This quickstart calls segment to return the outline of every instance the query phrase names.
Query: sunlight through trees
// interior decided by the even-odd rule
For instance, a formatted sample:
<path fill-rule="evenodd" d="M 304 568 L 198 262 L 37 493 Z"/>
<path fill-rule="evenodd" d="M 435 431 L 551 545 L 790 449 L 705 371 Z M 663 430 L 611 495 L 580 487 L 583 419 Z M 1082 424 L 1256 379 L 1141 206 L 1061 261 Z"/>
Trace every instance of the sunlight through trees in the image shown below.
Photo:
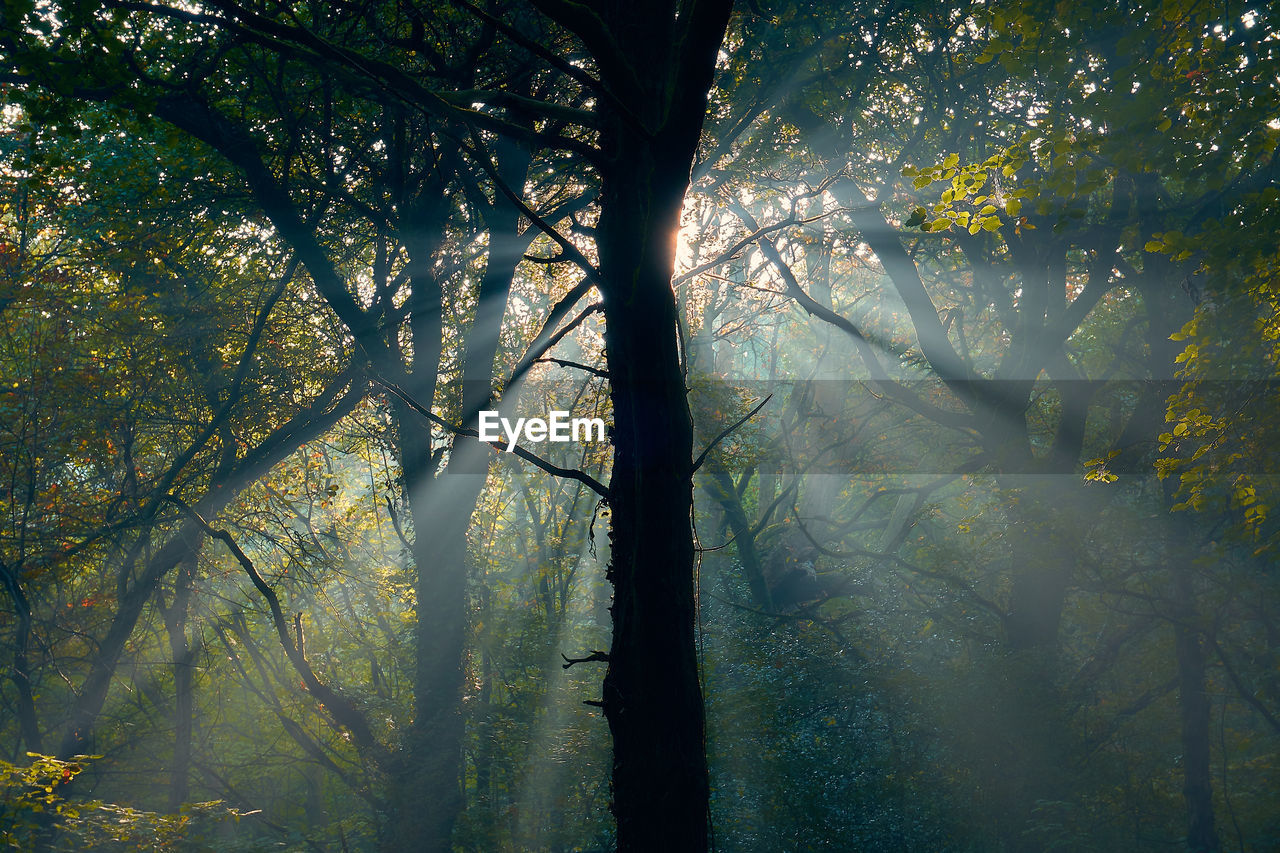
<path fill-rule="evenodd" d="M 582 2 L 571 0 L 315 3 L 5 0 L 0 15 L 0 789 L 0 842 L 19 850 L 752 851 L 1268 851 L 1280 844 L 1280 615 L 1277 421 L 1280 25 L 1269 5 L 1181 0 L 957 0 Z"/>

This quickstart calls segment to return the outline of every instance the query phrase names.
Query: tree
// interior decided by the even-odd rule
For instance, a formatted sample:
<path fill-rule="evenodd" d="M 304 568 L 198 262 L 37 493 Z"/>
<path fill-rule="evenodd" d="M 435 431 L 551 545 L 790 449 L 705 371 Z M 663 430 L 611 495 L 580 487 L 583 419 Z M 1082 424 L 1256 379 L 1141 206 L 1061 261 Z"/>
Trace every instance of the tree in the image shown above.
<path fill-rule="evenodd" d="M 418 11 L 378 21 L 324 15 L 300 27 L 249 6 L 225 8 L 220 16 L 193 16 L 159 7 L 147 10 L 156 40 L 145 46 L 129 42 L 122 16 L 110 21 L 74 4 L 65 11 L 83 43 L 113 44 L 135 64 L 127 69 L 114 59 L 77 65 L 81 80 L 103 87 L 92 96 L 123 101 L 124 108 L 161 118 L 204 144 L 238 171 L 269 227 L 290 246 L 378 379 L 393 391 L 401 477 L 414 533 L 418 612 L 417 708 L 400 757 L 393 760 L 392 834 L 401 848 L 445 849 L 458 812 L 462 727 L 459 705 L 463 681 L 466 615 L 465 530 L 487 466 L 467 440 L 458 441 L 439 480 L 443 449 L 430 413 L 438 396 L 461 392 L 450 406 L 466 423 L 487 402 L 506 295 L 515 267 L 537 231 L 518 232 L 517 207 L 495 190 L 489 196 L 449 147 L 447 120 L 414 112 L 435 94 L 413 91 L 409 102 L 367 91 L 357 63 L 336 61 L 328 37 L 356 21 L 367 25 L 366 40 L 399 39 L 407 56 L 424 43 Z M 451 22 L 461 60 L 428 53 L 419 67 L 437 86 L 469 88 L 480 74 L 507 75 L 503 64 L 478 65 L 494 33 L 473 29 L 466 17 Z M 531 157 L 512 145 L 501 145 L 494 175 L 518 186 L 524 184 Z M 478 271 L 462 250 L 482 225 L 488 232 Z M 451 329 L 445 318 L 465 309 L 469 300 L 476 319 L 469 328 Z M 446 364 L 447 346 L 463 339 L 459 366 Z M 513 70 L 512 90 L 534 85 L 526 70 Z M 452 290 L 450 279 L 469 280 L 474 273 L 477 284 Z M 130 96 L 130 81 L 146 88 L 141 101 Z M 456 368 L 459 382 L 444 386 L 440 381 Z M 371 286 L 375 296 L 367 305 L 359 290 Z M 362 49 L 348 36 L 343 51 Z M 215 55 L 205 52 L 207 44 L 224 45 Z M 575 204 L 570 198 L 553 220 Z"/>
<path fill-rule="evenodd" d="M 227 212 L 210 206 L 190 161 L 175 154 L 166 160 L 174 183 L 155 190 L 154 151 L 171 152 L 163 135 L 135 151 L 107 153 L 120 127 L 111 117 L 92 109 L 76 116 L 77 133 L 51 148 L 58 127 L 35 127 L 29 112 L 16 150 L 6 150 L 5 178 L 20 187 L 18 205 L 5 211 L 5 238 L 12 263 L 6 267 L 5 341 L 7 481 L 2 559 L 7 595 L 20 615 L 13 660 L 23 745 L 27 751 L 56 751 L 69 758 L 113 742 L 100 723 L 131 657 L 129 647 L 174 566 L 193 566 L 201 547 L 200 529 L 173 511 L 172 498 L 214 513 L 296 447 L 351 411 L 364 394 L 365 385 L 328 350 L 310 307 L 284 296 L 298 265 L 222 228 Z M 261 353 L 301 352 L 313 369 L 308 376 L 288 376 L 262 367 Z M 104 208 L 135 210 L 133 223 L 101 216 Z M 87 154 L 101 163 L 101 171 L 78 169 L 76 156 Z M 152 219 L 145 198 L 161 209 Z"/>
<path fill-rule="evenodd" d="M 822 278 L 822 250 L 783 229 L 797 226 L 797 194 L 783 181 L 780 193 L 760 199 L 756 180 L 723 172 L 711 185 L 740 218 L 742 240 L 757 243 L 788 293 L 809 313 L 832 323 L 849 335 L 877 390 L 972 440 L 979 454 L 958 470 L 989 469 L 1010 494 L 1011 584 L 996 609 L 1009 651 L 1043 660 L 1027 670 L 1020 700 L 1039 721 L 1060 699 L 1042 689 L 1054 682 L 1062 619 L 1083 554 L 1071 541 L 1105 503 L 1090 499 L 1071 473 L 1102 449 L 1087 428 L 1093 411 L 1115 405 L 1118 390 L 1094 379 L 1116 376 L 1123 354 L 1108 364 L 1075 345 L 1088 319 L 1119 287 L 1136 288 L 1142 298 L 1147 344 L 1143 374 L 1167 381 L 1174 365 L 1166 339 L 1191 309 L 1192 269 L 1175 224 L 1200 223 L 1210 209 L 1253 191 L 1267 170 L 1255 166 L 1270 87 L 1262 83 L 1230 118 L 1212 111 L 1220 82 L 1206 69 L 1249 68 L 1266 36 L 1246 32 L 1260 20 L 1229 21 L 1222 10 L 1109 9 L 1036 10 L 1014 7 L 939 10 L 913 25 L 918 36 L 887 48 L 905 60 L 877 85 L 863 84 L 854 68 L 841 75 L 791 75 L 808 80 L 773 111 L 769 143 L 742 151 L 829 193 L 827 213 L 876 255 L 899 305 L 910 318 L 911 349 L 905 352 L 883 344 L 894 332 L 842 316 L 806 292 Z M 1196 701 L 1204 679 L 1185 579 L 1174 647 L 1188 709 L 1188 807 L 1193 845 L 1213 846 L 1207 758 L 1207 706 Z M 1136 466 L 1156 433 L 1153 417 L 1170 385 L 1147 381 L 1107 450 Z M 895 361 L 923 367 L 945 396 L 918 393 L 894 380 L 906 374 Z M 1050 739 L 1030 717 L 1023 738 L 1027 756 Z M 904 115 L 910 122 L 867 137 L 868 151 L 858 149 L 858 133 Z M 1050 773 L 1031 773 L 1043 799 L 1055 797 Z M 1165 245 L 1147 238 L 1170 230 L 1168 258 L 1149 257 Z M 1179 46 L 1193 44 L 1212 32 L 1188 65 Z M 741 202 L 743 184 L 770 220 Z M 1132 60 L 1132 56 L 1177 56 L 1166 64 Z M 937 199 L 917 195 L 941 180 L 943 191 Z M 1167 283 L 1180 275 L 1189 283 L 1182 294 Z M 907 238 L 900 223 L 930 235 Z M 1046 554 L 1045 535 L 1061 544 Z M 858 98 L 863 112 L 848 109 L 850 97 Z M 983 70 L 998 57 L 996 75 Z"/>

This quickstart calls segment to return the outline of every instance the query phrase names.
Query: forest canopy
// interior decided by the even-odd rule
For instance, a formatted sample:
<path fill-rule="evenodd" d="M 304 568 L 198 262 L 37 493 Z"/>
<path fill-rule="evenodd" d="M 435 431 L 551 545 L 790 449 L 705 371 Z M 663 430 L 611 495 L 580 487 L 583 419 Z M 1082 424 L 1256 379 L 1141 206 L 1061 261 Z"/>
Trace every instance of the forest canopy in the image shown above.
<path fill-rule="evenodd" d="M 1280 405 L 1275 382 L 1280 353 L 1280 21 L 1270 5 L 1206 0 L 846 0 L 836 3 L 759 0 L 353 0 L 336 3 L 2 0 L 0 31 L 0 844 L 19 850 L 740 851 L 1270 851 L 1280 846 Z"/>

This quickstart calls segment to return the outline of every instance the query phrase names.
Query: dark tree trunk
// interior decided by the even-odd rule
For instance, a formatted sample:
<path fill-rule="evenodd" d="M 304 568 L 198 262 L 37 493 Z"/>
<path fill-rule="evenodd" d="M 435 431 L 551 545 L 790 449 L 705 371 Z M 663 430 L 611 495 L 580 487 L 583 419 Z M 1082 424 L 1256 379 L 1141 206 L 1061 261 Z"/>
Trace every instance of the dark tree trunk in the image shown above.
<path fill-rule="evenodd" d="M 44 751 L 31 681 L 29 661 L 27 653 L 30 643 L 32 622 L 30 603 L 16 573 L 0 562 L 0 579 L 4 584 L 12 602 L 17 618 L 10 675 L 17 692 L 16 709 L 21 737 L 27 751 L 38 753 Z"/>
<path fill-rule="evenodd" d="M 417 604 L 415 698 L 415 716 L 405 741 L 392 797 L 394 811 L 389 849 L 430 853 L 451 851 L 454 827 L 465 806 L 462 785 L 462 745 L 465 728 L 461 710 L 466 655 L 468 527 L 488 473 L 489 450 L 474 439 L 461 435 L 454 438 L 448 465 L 440 477 L 431 452 L 431 430 L 418 413 L 398 402 L 395 408 L 404 489 L 413 529 L 412 546 Z M 489 399 L 506 300 L 516 268 L 533 234 L 518 235 L 518 212 L 502 200 L 489 212 L 490 252 L 479 289 L 476 318 L 466 337 L 461 408 L 469 426 Z M 423 298 L 413 325 L 415 351 L 412 396 L 422 407 L 431 407 L 442 348 L 440 289 L 424 275 L 414 282 L 415 298 Z M 503 177 L 514 184 L 522 180 L 530 159 L 523 154 L 507 152 Z"/>
<path fill-rule="evenodd" d="M 186 636 L 186 627 L 192 582 L 195 575 L 198 554 L 192 554 L 182 565 L 176 579 L 173 601 L 163 614 L 174 670 L 174 752 L 169 774 L 168 810 L 175 814 L 188 799 L 194 715 L 194 661 L 196 650 Z"/>
<path fill-rule="evenodd" d="M 614 807 L 620 851 L 698 851 L 706 849 L 708 786 L 704 747 L 704 716 L 696 655 L 691 514 L 692 426 L 676 344 L 676 307 L 670 286 L 672 243 L 683 183 L 657 212 L 650 199 L 606 197 L 600 230 L 601 265 L 630 256 L 624 263 L 630 274 L 606 293 L 606 344 L 612 388 L 615 450 L 610 488 L 612 559 L 608 576 L 614 586 L 613 638 L 602 700 L 613 738 Z"/>
<path fill-rule="evenodd" d="M 1213 807 L 1210 740 L 1210 704 L 1206 689 L 1206 669 L 1195 603 L 1192 569 L 1182 562 L 1197 551 L 1189 530 L 1171 514 L 1167 549 L 1174 564 L 1172 604 L 1182 749 L 1183 793 L 1187 811 L 1186 848 L 1193 853 L 1216 853 L 1220 848 Z M 1189 318 L 1191 302 L 1180 289 L 1168 285 L 1176 279 L 1177 268 L 1163 255 L 1153 254 L 1139 283 L 1148 322 L 1147 341 L 1153 387 L 1163 390 L 1165 382 L 1176 379 L 1176 356 L 1182 345 L 1169 338 Z M 1143 176 L 1137 182 L 1139 203 L 1149 221 L 1155 218 L 1149 211 L 1158 190 L 1154 176 Z M 1163 480 L 1163 499 L 1166 512 L 1176 502 L 1177 482 L 1171 478 Z M 1159 407 L 1153 419 L 1162 427 L 1158 415 L 1164 406 Z"/>
<path fill-rule="evenodd" d="M 613 792 L 619 851 L 705 851 L 709 789 L 704 746 L 704 716 L 696 650 L 692 526 L 692 425 L 678 343 L 677 307 L 670 284 L 680 209 L 688 178 L 689 158 L 659 163 L 648 143 L 619 138 L 616 160 L 629 166 L 605 177 L 598 241 L 605 290 L 606 344 L 614 418 L 614 455 L 610 494 L 612 515 L 610 581 L 614 584 L 613 638 L 602 701 L 613 739 Z"/>
<path fill-rule="evenodd" d="M 430 432 L 417 413 L 396 405 L 403 483 L 413 527 L 411 554 L 415 568 L 415 589 L 417 602 L 415 696 L 415 716 L 404 743 L 392 793 L 393 812 L 389 850 L 440 853 L 450 852 L 453 828 L 463 805 L 460 782 L 464 725 L 461 713 L 466 625 L 466 529 L 474 504 L 474 496 L 455 492 L 453 478 L 435 478 L 429 450 Z"/>
<path fill-rule="evenodd" d="M 613 739 L 613 803 L 619 851 L 706 851 L 709 789 L 705 752 L 705 722 L 698 668 L 692 525 L 692 424 L 678 339 L 678 315 L 671 280 L 680 214 L 705 113 L 717 53 L 728 22 L 731 0 L 646 4 L 611 2 L 598 5 L 590 15 L 561 0 L 534 0 L 540 9 L 580 36 L 596 60 L 610 96 L 601 106 L 601 213 L 596 237 L 606 321 L 605 345 L 611 384 L 614 456 L 609 499 L 612 514 L 610 579 L 614 586 L 613 637 L 601 702 Z"/>
<path fill-rule="evenodd" d="M 1216 853 L 1220 848 L 1215 826 L 1210 765 L 1210 704 L 1205 685 L 1205 663 L 1196 618 L 1190 579 L 1185 569 L 1178 569 L 1174 582 L 1176 620 L 1174 624 L 1175 651 L 1178 675 L 1182 749 L 1183 792 L 1187 808 L 1187 849 L 1193 853 Z"/>

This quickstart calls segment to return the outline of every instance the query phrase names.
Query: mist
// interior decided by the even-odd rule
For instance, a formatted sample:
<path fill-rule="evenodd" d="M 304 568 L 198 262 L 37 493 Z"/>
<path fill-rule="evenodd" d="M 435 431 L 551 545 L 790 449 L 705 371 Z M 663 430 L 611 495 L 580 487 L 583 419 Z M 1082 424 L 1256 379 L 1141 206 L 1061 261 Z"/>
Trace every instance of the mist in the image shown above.
<path fill-rule="evenodd" d="M 1221 3 L 609 2 L 290 4 L 81 4 L 16 5 L 0 23 L 0 843 L 21 850 L 575 851 L 966 851 L 1268 851 L 1280 840 L 1280 616 L 1277 433 L 1280 24 L 1269 7 Z"/>

